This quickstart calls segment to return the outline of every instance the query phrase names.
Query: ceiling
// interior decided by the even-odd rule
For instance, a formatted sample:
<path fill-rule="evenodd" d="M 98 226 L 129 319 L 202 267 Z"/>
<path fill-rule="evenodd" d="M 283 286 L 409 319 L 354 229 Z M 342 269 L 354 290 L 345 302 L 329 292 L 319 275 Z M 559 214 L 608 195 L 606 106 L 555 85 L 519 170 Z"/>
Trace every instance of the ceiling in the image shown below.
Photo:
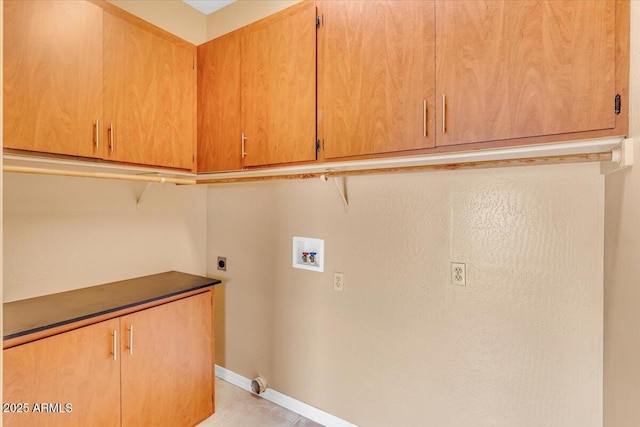
<path fill-rule="evenodd" d="M 183 1 L 202 13 L 208 15 L 236 1 L 237 0 L 183 0 Z"/>

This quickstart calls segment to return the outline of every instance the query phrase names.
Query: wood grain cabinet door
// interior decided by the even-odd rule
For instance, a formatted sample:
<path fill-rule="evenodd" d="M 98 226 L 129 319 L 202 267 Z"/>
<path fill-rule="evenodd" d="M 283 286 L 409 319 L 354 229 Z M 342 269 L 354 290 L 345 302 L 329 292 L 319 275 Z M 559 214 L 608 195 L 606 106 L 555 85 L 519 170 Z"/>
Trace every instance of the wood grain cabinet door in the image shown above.
<path fill-rule="evenodd" d="M 242 168 L 242 130 L 240 117 L 241 109 L 240 97 L 241 79 L 241 60 L 240 55 L 241 29 L 210 41 L 198 47 L 198 172 L 205 172 L 237 170 Z"/>
<path fill-rule="evenodd" d="M 437 114 L 438 146 L 607 129 L 615 127 L 614 101 L 616 93 L 615 80 L 615 1 L 548 1 L 477 0 L 461 1 L 436 0 L 436 84 L 439 107 Z"/>
<path fill-rule="evenodd" d="M 7 349 L 3 351 L 3 402 L 9 405 L 3 413 L 4 426 L 19 427 L 41 426 L 46 427 L 115 427 L 120 425 L 120 358 L 117 354 L 114 360 L 114 332 L 119 330 L 119 319 L 113 319 Z M 23 404 L 28 404 L 28 412 L 15 412 L 25 408 Z"/>
<path fill-rule="evenodd" d="M 193 170 L 196 126 L 195 104 L 196 87 L 195 53 L 154 33 L 105 12 L 104 17 L 104 85 L 106 126 L 113 126 L 105 136 L 108 141 L 107 159 L 132 163 Z"/>
<path fill-rule="evenodd" d="M 212 291 L 197 295 L 121 317 L 122 339 L 122 427 L 150 426 L 159 427 L 192 426 L 213 414 L 213 366 Z"/>
<path fill-rule="evenodd" d="M 272 16 L 245 27 L 241 44 L 242 68 L 242 89 L 241 93 L 242 127 L 246 140 L 244 166 L 254 166 L 315 160 L 316 156 L 316 8 L 314 2 L 303 2 Z"/>
<path fill-rule="evenodd" d="M 434 93 L 435 64 L 434 17 L 434 2 L 426 0 L 408 1 L 326 1 L 319 3 L 323 22 L 319 30 L 320 54 L 318 69 L 319 77 L 319 133 L 324 142 L 324 158 L 335 158 L 427 148 L 435 146 L 434 120 L 435 116 Z"/>
<path fill-rule="evenodd" d="M 3 123 L 4 147 L 25 150 L 88 157 L 102 157 L 103 142 L 95 134 L 104 129 L 102 121 L 103 105 L 103 44 L 102 8 L 85 1 L 37 1 L 9 0 L 4 2 L 3 97 Z"/>

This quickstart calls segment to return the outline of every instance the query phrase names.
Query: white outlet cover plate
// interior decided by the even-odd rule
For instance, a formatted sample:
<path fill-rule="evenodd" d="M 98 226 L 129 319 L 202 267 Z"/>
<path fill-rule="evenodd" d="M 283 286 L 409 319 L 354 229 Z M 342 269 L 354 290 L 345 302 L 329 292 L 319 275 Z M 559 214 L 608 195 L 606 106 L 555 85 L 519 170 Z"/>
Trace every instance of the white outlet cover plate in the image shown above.
<path fill-rule="evenodd" d="M 292 254 L 292 266 L 295 268 L 319 272 L 324 272 L 324 240 L 322 239 L 294 236 L 293 235 Z M 302 255 L 303 252 L 316 252 L 314 263 L 307 260 L 307 262 L 303 262 Z"/>
<path fill-rule="evenodd" d="M 463 263 L 455 263 L 451 262 L 451 284 L 459 286 L 466 286 L 466 265 Z"/>
<path fill-rule="evenodd" d="M 340 272 L 334 272 L 334 290 L 340 292 L 344 291 L 344 274 Z"/>

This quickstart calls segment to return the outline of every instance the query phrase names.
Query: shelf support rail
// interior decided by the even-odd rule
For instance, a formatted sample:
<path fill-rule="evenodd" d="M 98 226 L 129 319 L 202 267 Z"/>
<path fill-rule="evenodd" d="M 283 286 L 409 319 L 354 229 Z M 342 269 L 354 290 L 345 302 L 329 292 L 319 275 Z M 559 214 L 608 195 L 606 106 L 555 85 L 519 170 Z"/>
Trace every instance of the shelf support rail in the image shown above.
<path fill-rule="evenodd" d="M 606 175 L 627 169 L 633 166 L 634 154 L 634 148 L 633 139 L 627 138 L 622 141 L 619 147 L 612 149 L 612 157 L 610 162 L 601 163 L 601 174 Z"/>
<path fill-rule="evenodd" d="M 182 185 L 192 185 L 197 183 L 196 179 L 191 179 L 167 177 L 142 175 L 136 175 L 99 172 L 87 172 L 64 170 L 42 168 L 21 166 L 3 165 L 3 172 L 60 176 L 104 179 L 125 180 L 152 183 L 166 183 Z"/>
<path fill-rule="evenodd" d="M 147 182 L 144 189 L 140 195 L 137 201 L 136 205 L 137 209 L 139 209 L 143 203 L 144 200 L 150 187 L 151 187 L 153 183 L 151 182 Z"/>
<path fill-rule="evenodd" d="M 347 212 L 349 205 L 347 189 L 346 182 L 346 176 L 340 176 L 338 177 L 332 177 L 332 180 L 340 196 L 345 208 L 345 212 Z M 329 179 L 325 174 L 320 175 L 320 179 L 325 182 Z"/>

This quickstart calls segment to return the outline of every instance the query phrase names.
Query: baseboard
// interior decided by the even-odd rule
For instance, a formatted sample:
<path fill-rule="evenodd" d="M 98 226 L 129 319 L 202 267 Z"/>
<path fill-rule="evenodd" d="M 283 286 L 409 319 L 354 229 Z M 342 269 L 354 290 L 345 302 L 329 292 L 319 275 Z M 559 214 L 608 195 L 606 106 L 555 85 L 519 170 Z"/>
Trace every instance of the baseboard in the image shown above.
<path fill-rule="evenodd" d="M 329 427 L 357 427 L 356 425 L 293 398 L 268 387 L 265 392 L 259 395 L 263 398 L 324 426 Z M 215 370 L 216 377 L 251 392 L 251 380 L 236 373 L 220 366 L 216 365 Z"/>

